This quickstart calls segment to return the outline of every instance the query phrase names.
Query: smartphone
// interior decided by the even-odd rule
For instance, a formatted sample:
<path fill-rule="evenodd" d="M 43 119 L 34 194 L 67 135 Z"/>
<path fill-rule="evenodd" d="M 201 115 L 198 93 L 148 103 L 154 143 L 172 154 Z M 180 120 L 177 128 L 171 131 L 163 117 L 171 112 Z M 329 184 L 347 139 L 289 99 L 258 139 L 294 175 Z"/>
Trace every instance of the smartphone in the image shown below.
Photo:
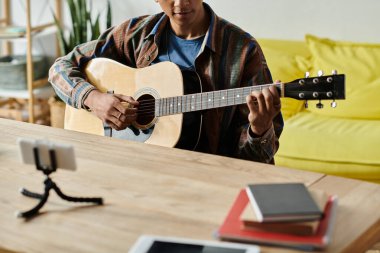
<path fill-rule="evenodd" d="M 201 240 L 189 239 L 173 237 L 165 237 L 149 235 L 144 235 L 139 237 L 137 241 L 130 250 L 129 253 L 259 253 L 260 249 L 258 246 L 250 244 L 245 244 L 225 242 L 215 241 Z"/>
<path fill-rule="evenodd" d="M 75 171 L 76 169 L 76 164 L 74 150 L 72 146 L 70 145 L 58 143 L 54 143 L 48 140 L 38 139 L 38 140 L 19 138 L 17 141 L 20 149 L 21 161 L 26 164 L 35 164 L 34 152 L 33 148 L 37 148 L 39 156 L 40 164 L 44 166 L 51 166 L 50 156 L 49 152 L 51 149 L 55 151 L 57 168 Z"/>

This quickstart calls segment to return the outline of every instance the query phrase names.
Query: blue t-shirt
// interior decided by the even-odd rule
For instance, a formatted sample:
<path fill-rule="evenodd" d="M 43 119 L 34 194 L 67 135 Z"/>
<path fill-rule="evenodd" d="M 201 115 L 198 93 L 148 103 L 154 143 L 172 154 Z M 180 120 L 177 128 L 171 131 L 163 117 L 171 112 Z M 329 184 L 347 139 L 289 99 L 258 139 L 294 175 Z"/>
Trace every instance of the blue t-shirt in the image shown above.
<path fill-rule="evenodd" d="M 173 31 L 168 26 L 165 32 L 163 33 L 158 56 L 153 63 L 168 61 L 173 62 L 179 66 L 181 70 L 195 70 L 194 65 L 195 60 L 198 55 L 202 45 L 205 36 L 190 40 L 183 39 L 175 35 Z"/>

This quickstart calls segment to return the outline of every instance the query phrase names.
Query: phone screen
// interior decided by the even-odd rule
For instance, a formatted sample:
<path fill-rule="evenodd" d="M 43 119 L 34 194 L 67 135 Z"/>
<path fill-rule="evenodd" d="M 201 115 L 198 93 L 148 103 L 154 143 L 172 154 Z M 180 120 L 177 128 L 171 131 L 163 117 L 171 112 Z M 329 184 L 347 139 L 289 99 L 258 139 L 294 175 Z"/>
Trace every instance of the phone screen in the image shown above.
<path fill-rule="evenodd" d="M 151 247 L 147 253 L 244 253 L 247 251 L 245 250 L 239 249 L 235 249 L 213 246 L 207 246 L 191 244 L 178 243 L 168 242 L 158 241 L 154 241 Z"/>

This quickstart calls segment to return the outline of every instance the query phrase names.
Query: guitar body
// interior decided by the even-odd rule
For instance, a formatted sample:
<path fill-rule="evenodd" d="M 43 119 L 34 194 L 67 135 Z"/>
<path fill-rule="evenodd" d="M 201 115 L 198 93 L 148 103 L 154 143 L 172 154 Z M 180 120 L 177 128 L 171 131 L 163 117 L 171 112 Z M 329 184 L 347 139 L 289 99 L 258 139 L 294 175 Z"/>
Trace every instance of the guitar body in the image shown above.
<path fill-rule="evenodd" d="M 180 69 L 174 64 L 169 62 L 165 62 L 153 65 L 149 67 L 138 69 L 131 68 L 106 58 L 98 58 L 90 61 L 86 67 L 85 72 L 89 82 L 101 91 L 106 93 L 111 91 L 116 94 L 122 94 L 131 96 L 138 101 L 147 97 L 162 98 L 184 95 L 184 80 Z M 186 114 L 176 114 L 150 119 L 149 122 L 140 123 L 137 128 L 133 127 L 120 131 L 112 130 L 112 137 L 137 141 L 168 147 L 174 147 L 177 143 L 181 143 L 180 139 L 183 125 L 183 119 Z M 66 106 L 65 119 L 65 129 L 100 135 L 105 135 L 103 122 L 91 113 L 82 109 L 76 109 L 70 106 Z M 197 116 L 199 122 L 195 130 L 200 131 L 200 126 L 201 116 Z M 186 146 L 180 146 L 180 148 L 190 148 Z M 199 132 L 192 135 L 199 136 Z"/>

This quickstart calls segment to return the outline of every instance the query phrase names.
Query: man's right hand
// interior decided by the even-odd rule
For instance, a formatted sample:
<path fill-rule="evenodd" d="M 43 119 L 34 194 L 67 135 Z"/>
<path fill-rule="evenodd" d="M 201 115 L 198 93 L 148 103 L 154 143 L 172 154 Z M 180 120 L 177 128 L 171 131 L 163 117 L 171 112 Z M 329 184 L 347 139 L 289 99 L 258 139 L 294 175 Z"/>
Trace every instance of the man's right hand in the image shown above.
<path fill-rule="evenodd" d="M 134 122 L 137 118 L 137 109 L 136 107 L 140 104 L 131 97 L 118 94 L 111 94 L 103 93 L 97 90 L 92 90 L 89 94 L 85 100 L 84 103 L 91 111 L 95 115 L 111 127 L 116 130 L 122 130 L 126 128 Z M 126 107 L 125 102 L 129 104 Z"/>

